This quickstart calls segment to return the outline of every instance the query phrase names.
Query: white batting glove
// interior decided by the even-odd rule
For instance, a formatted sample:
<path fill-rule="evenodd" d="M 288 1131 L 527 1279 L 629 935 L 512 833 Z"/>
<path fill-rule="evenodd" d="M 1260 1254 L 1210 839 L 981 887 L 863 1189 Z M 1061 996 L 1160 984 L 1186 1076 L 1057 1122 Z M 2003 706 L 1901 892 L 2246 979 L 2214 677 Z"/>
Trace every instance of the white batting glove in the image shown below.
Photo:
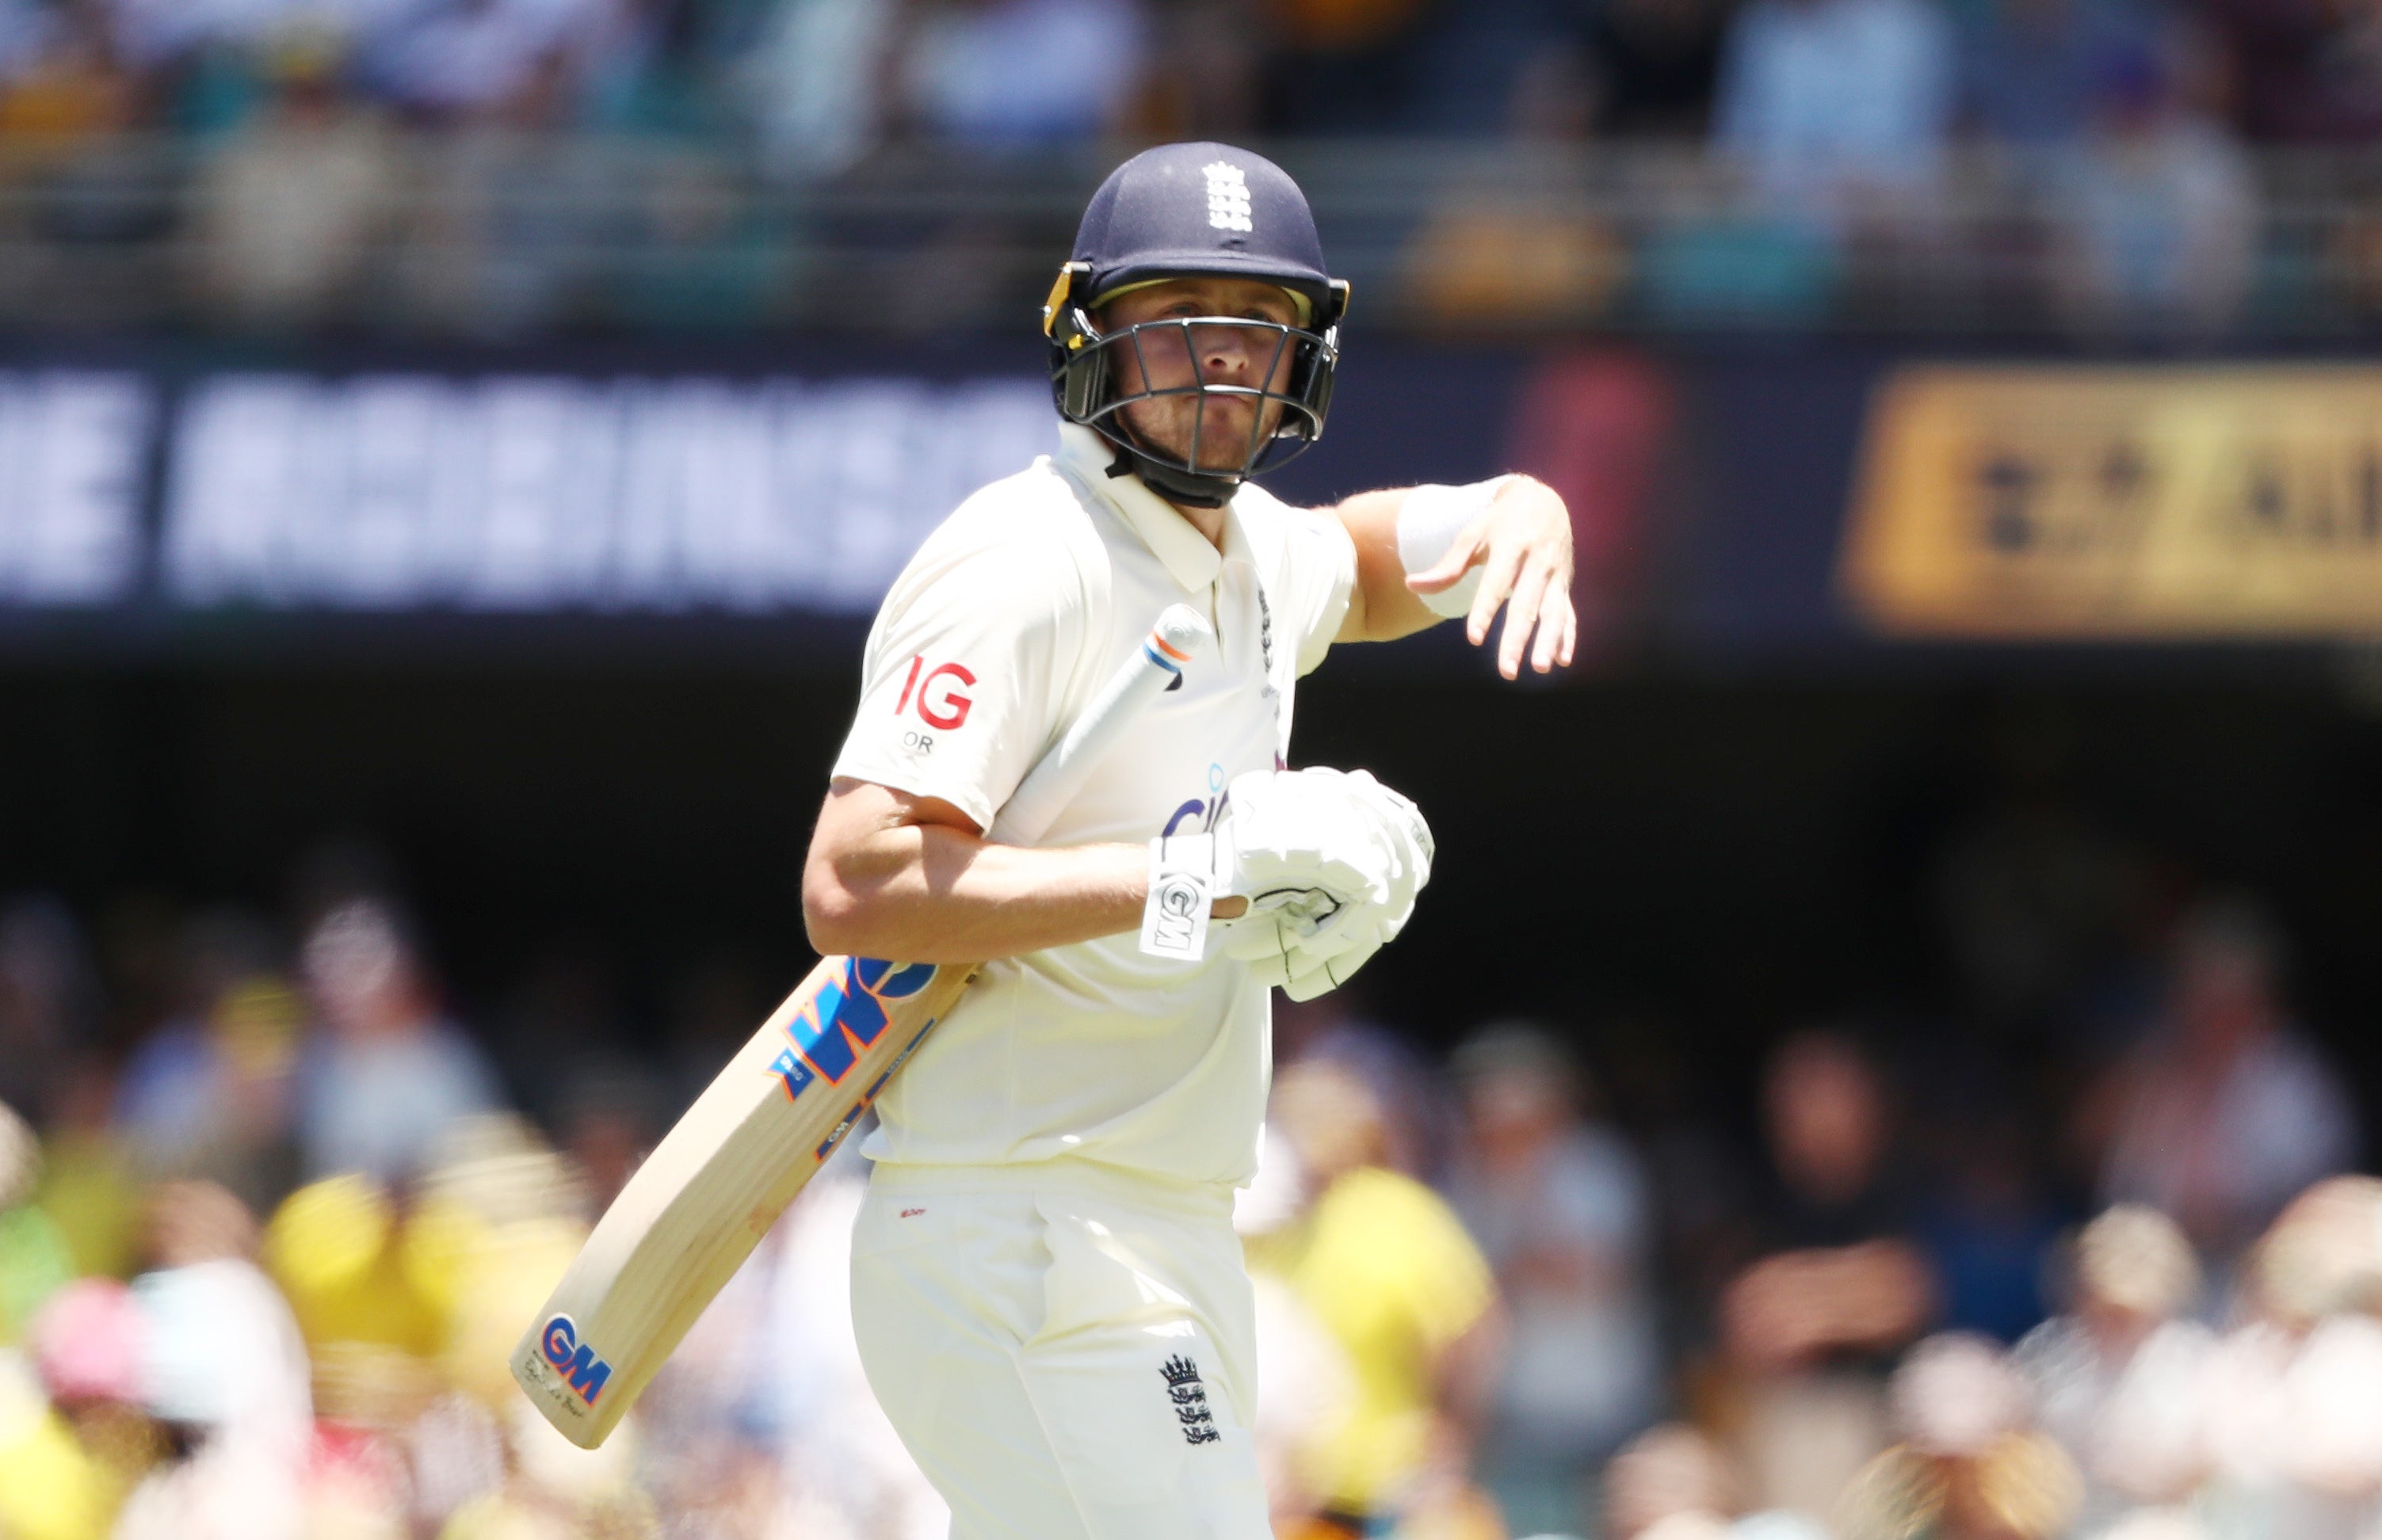
<path fill-rule="evenodd" d="M 1429 828 L 1417 805 L 1364 772 L 1341 777 L 1347 794 L 1372 828 L 1375 842 L 1386 860 L 1386 881 L 1326 925 L 1308 932 L 1278 923 L 1266 948 L 1262 927 L 1236 926 L 1226 947 L 1234 955 L 1246 958 L 1259 982 L 1281 986 L 1293 1000 L 1311 999 L 1346 982 L 1379 948 L 1398 935 L 1411 916 L 1418 891 L 1428 880 L 1435 849 Z"/>
<path fill-rule="evenodd" d="M 1216 901 L 1235 896 L 1247 901 L 1246 916 L 1215 925 L 1252 934 L 1231 953 L 1280 950 L 1278 936 L 1309 942 L 1326 934 L 1352 909 L 1380 903 L 1400 880 L 1378 834 L 1379 817 L 1336 771 L 1311 770 L 1294 773 L 1257 772 L 1235 778 L 1226 790 L 1226 811 L 1212 834 L 1154 839 L 1148 899 L 1140 948 L 1146 953 L 1194 960 L 1210 952 L 1207 913 Z"/>
<path fill-rule="evenodd" d="M 1362 869 L 1367 880 L 1362 893 L 1333 894 L 1340 901 L 1328 907 L 1310 895 L 1295 891 L 1254 898 L 1249 915 L 1229 926 L 1223 947 L 1227 954 L 1248 962 L 1258 982 L 1281 986 L 1295 999 L 1309 999 L 1343 984 L 1405 926 L 1429 873 L 1434 849 L 1427 824 L 1413 802 L 1365 774 L 1317 769 L 1272 777 L 1259 818 L 1281 810 L 1293 815 L 1302 828 L 1327 832 L 1343 864 Z M 1369 858 L 1357 860 L 1351 836 L 1370 846 Z M 1239 809 L 1243 782 L 1234 782 L 1233 807 Z M 1302 782 L 1295 794 L 1283 795 L 1283 782 Z"/>
<path fill-rule="evenodd" d="M 1369 886 L 1352 904 L 1357 912 L 1326 925 L 1305 923 L 1291 929 L 1288 937 L 1314 955 L 1324 956 L 1356 944 L 1357 920 L 1381 932 L 1382 940 L 1394 937 L 1410 917 L 1418 893 L 1428 878 L 1434 848 L 1428 826 L 1415 803 L 1362 771 L 1344 773 L 1321 768 L 1297 773 L 1315 779 L 1317 789 L 1344 800 L 1374 846 L 1374 860 L 1367 863 Z M 1245 934 L 1254 928 L 1245 923 L 1235 927 L 1236 940 L 1226 948 L 1234 956 L 1256 955 L 1260 947 Z M 1305 912 L 1295 906 L 1278 920 L 1305 920 Z"/>
<path fill-rule="evenodd" d="M 1379 837 L 1394 860 L 1389 891 L 1382 908 L 1385 940 L 1394 939 L 1411 917 L 1418 893 L 1428 882 L 1435 856 L 1435 841 L 1418 804 L 1361 771 L 1350 776 L 1353 790 L 1377 825 Z"/>

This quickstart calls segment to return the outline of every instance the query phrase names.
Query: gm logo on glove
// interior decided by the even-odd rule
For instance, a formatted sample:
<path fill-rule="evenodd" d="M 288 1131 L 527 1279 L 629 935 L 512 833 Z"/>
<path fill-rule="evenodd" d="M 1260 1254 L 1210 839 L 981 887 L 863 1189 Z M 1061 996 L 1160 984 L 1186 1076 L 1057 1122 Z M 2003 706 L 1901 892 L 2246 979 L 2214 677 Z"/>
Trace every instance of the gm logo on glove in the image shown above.
<path fill-rule="evenodd" d="M 1205 952 L 1214 883 L 1212 837 L 1201 836 L 1152 839 L 1149 893 L 1145 907 L 1139 948 L 1144 955 L 1191 962 L 1200 961 Z"/>

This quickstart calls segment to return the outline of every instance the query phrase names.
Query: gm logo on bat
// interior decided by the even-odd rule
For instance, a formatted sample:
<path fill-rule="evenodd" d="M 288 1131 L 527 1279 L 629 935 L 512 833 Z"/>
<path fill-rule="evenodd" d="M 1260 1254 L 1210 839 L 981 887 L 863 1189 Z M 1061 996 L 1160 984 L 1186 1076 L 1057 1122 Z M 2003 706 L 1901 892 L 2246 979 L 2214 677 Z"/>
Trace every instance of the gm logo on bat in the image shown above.
<path fill-rule="evenodd" d="M 547 1365 L 591 1408 L 600 1395 L 611 1373 L 613 1366 L 596 1356 L 592 1346 L 579 1342 L 575 1324 L 568 1314 L 558 1314 L 546 1323 L 542 1333 L 541 1351 Z"/>
<path fill-rule="evenodd" d="M 882 959 L 850 958 L 802 1007 L 785 1029 L 792 1045 L 780 1052 L 770 1067 L 790 1099 L 797 1098 L 815 1078 L 840 1084 L 860 1054 L 875 1043 L 887 1027 L 889 1004 L 915 996 L 935 976 L 936 966 L 925 963 L 899 964 Z"/>

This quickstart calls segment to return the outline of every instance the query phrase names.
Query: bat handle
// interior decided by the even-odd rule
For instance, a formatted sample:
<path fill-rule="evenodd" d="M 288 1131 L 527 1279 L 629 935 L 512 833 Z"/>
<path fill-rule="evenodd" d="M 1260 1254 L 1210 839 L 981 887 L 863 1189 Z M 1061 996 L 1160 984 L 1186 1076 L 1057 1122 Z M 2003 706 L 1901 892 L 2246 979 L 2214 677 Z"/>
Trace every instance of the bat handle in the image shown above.
<path fill-rule="evenodd" d="M 1000 843 L 1029 845 L 1040 837 L 1097 763 L 1138 712 L 1179 678 L 1185 665 L 1196 658 L 1214 637 L 1208 621 L 1187 605 L 1170 605 L 1131 656 L 1102 687 L 1060 740 L 1029 773 L 996 817 L 987 837 Z"/>

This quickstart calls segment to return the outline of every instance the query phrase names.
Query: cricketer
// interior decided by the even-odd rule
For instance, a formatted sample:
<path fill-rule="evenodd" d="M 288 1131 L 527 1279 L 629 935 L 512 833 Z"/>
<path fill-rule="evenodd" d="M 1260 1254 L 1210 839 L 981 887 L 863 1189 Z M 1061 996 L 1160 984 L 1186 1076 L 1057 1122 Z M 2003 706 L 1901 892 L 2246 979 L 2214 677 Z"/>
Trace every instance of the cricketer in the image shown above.
<path fill-rule="evenodd" d="M 992 960 L 879 1100 L 871 1182 L 853 1242 L 853 1315 L 869 1382 L 910 1451 L 952 1509 L 954 1540 L 1265 1540 L 1270 1529 L 1255 1449 L 1251 1291 L 1231 1219 L 1234 1190 L 1253 1175 L 1270 1073 L 1269 985 L 1305 998 L 1338 984 L 1406 923 L 1431 863 L 1430 834 L 1414 805 L 1361 772 L 1287 768 L 1295 691 L 1335 642 L 1391 641 L 1455 617 L 1481 645 L 1502 606 L 1501 673 L 1567 666 L 1575 646 L 1570 521 L 1560 497 L 1529 477 L 1369 493 L 1318 511 L 1290 507 L 1254 483 L 1324 429 L 1348 287 L 1328 275 L 1308 202 L 1285 172 L 1243 149 L 1197 142 L 1155 148 L 1119 166 L 1092 199 L 1044 316 L 1061 425 L 1058 452 L 971 495 L 926 543 L 884 600 L 866 647 L 863 695 L 813 835 L 802 890 L 810 940 L 823 953 L 932 962 Z M 987 839 L 1018 782 L 1172 604 L 1192 605 L 1216 637 L 1099 759 L 1044 836 L 1024 847 Z"/>

